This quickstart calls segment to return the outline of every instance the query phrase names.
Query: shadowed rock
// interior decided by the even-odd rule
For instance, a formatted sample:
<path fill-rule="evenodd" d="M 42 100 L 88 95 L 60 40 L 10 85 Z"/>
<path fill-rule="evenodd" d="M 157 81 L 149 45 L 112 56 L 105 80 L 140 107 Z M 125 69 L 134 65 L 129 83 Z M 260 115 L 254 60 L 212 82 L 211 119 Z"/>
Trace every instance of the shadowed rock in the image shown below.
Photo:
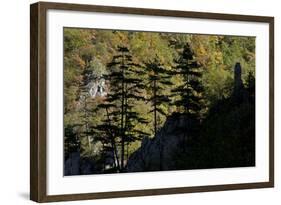
<path fill-rule="evenodd" d="M 172 160 L 173 155 L 181 143 L 184 137 L 183 131 L 185 128 L 185 123 L 186 117 L 178 114 L 173 115 L 168 117 L 163 127 L 159 130 L 154 138 L 149 138 L 147 137 L 143 138 L 141 146 L 138 150 L 131 155 L 128 161 L 127 168 L 127 172 L 149 171 L 170 170 L 175 167 L 173 159 Z"/>

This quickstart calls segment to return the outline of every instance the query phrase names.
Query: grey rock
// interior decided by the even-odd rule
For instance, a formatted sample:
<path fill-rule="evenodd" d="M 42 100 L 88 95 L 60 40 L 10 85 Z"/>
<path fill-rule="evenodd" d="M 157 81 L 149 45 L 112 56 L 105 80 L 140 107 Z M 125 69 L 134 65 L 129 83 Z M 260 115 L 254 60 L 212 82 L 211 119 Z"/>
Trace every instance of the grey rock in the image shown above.
<path fill-rule="evenodd" d="M 97 97 L 98 96 L 102 97 L 107 95 L 106 91 L 104 90 L 106 90 L 106 86 L 105 81 L 103 78 L 99 78 L 93 81 L 88 84 L 89 92 L 90 97 L 93 98 Z"/>
<path fill-rule="evenodd" d="M 80 153 L 78 152 L 74 152 L 69 154 L 69 158 L 65 161 L 64 166 L 64 175 L 68 176 L 69 175 L 76 175 L 80 174 Z"/>
<path fill-rule="evenodd" d="M 151 171 L 168 170 L 173 169 L 174 165 L 173 155 L 182 141 L 184 136 L 180 130 L 184 129 L 186 117 L 178 115 L 179 116 L 172 116 L 168 117 L 163 127 L 159 130 L 154 138 L 150 138 L 146 137 L 142 139 L 141 147 L 132 154 L 129 159 L 127 165 L 127 172 Z"/>

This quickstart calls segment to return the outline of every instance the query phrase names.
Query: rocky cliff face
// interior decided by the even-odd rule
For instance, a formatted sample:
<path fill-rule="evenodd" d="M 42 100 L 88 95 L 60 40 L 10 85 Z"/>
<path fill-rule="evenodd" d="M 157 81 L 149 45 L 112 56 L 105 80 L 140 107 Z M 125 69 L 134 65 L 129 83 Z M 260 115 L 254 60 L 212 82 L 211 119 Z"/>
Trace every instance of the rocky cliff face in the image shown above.
<path fill-rule="evenodd" d="M 249 75 L 248 82 L 244 85 L 241 76 L 241 67 L 239 63 L 235 66 L 233 92 L 228 98 L 224 98 L 219 100 L 209 108 L 208 113 L 204 118 L 199 121 L 189 114 L 189 119 L 185 114 L 175 113 L 167 117 L 166 121 L 162 128 L 157 132 L 155 137 L 151 138 L 143 138 L 141 145 L 128 159 L 125 172 L 159 171 L 166 170 L 179 170 L 200 169 L 255 166 L 255 86 L 254 77 Z M 97 174 L 112 173 L 117 171 L 112 169 L 114 164 L 112 151 L 102 152 L 103 147 L 99 141 L 96 142 L 90 141 L 95 150 L 90 158 L 81 156 L 78 150 L 70 153 L 64 164 L 65 171 L 65 175 Z"/>
<path fill-rule="evenodd" d="M 98 79 L 94 80 L 88 84 L 88 87 L 87 85 L 89 92 L 89 94 L 91 98 L 94 98 L 98 96 L 103 97 L 107 95 L 106 88 L 105 80 L 102 78 L 96 78 Z"/>
<path fill-rule="evenodd" d="M 255 160 L 255 96 L 254 89 L 250 90 L 251 86 L 254 88 L 254 82 L 247 82 L 248 88 L 244 86 L 241 76 L 241 65 L 237 63 L 234 69 L 234 78 L 233 93 L 227 98 L 219 100 L 210 108 L 208 114 L 199 125 L 192 124 L 191 119 L 182 114 L 176 113 L 168 117 L 164 125 L 159 131 L 154 138 L 144 138 L 140 148 L 134 153 L 130 157 L 127 164 L 127 172 L 152 171 L 190 169 L 199 169 L 229 167 L 238 167 L 255 166 Z M 198 132 L 194 132 L 193 128 L 198 128 Z M 187 130 L 187 120 L 189 125 Z M 193 137 L 192 133 L 195 133 Z"/>
<path fill-rule="evenodd" d="M 175 167 L 173 157 L 173 155 L 176 151 L 182 142 L 184 137 L 183 130 L 184 129 L 186 120 L 184 116 L 177 114 L 169 116 L 166 121 L 164 125 L 158 132 L 154 138 L 150 138 L 146 137 L 142 141 L 141 147 L 131 155 L 128 161 L 127 166 L 127 171 L 130 172 L 149 171 L 170 170 Z"/>

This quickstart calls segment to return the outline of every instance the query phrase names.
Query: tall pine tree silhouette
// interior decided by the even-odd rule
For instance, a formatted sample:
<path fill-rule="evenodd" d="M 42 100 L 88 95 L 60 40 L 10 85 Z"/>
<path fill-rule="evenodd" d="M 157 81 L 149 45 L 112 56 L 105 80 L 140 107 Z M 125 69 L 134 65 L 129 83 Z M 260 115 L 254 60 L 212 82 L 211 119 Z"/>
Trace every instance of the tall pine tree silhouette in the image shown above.
<path fill-rule="evenodd" d="M 175 61 L 176 65 L 172 73 L 173 75 L 177 75 L 181 76 L 183 80 L 182 83 L 172 90 L 172 96 L 177 96 L 177 99 L 172 103 L 178 107 L 180 107 L 186 118 L 186 124 L 185 135 L 191 137 L 198 135 L 199 128 L 200 122 L 202 118 L 202 109 L 204 105 L 203 94 L 203 88 L 201 80 L 202 74 L 202 70 L 195 59 L 194 54 L 191 49 L 189 44 L 186 44 L 183 48 L 182 52 L 180 53 L 180 57 Z"/>
<path fill-rule="evenodd" d="M 153 113 L 153 119 L 154 135 L 155 137 L 158 129 L 159 129 L 158 124 L 158 115 L 162 115 L 166 116 L 166 114 L 161 105 L 167 104 L 170 102 L 169 95 L 164 93 L 172 84 L 170 80 L 170 76 L 169 73 L 161 63 L 156 59 L 152 62 L 146 63 L 146 69 L 148 77 L 148 82 L 146 88 L 148 91 L 149 89 L 151 94 L 150 97 L 146 100 L 152 104 L 152 108 L 149 113 Z"/>
<path fill-rule="evenodd" d="M 163 108 L 163 105 L 168 105 L 170 101 L 169 96 L 167 93 L 167 91 L 172 84 L 170 80 L 170 76 L 168 71 L 165 68 L 159 61 L 160 60 L 156 59 L 152 62 L 146 63 L 146 69 L 148 77 L 148 82 L 146 85 L 146 89 L 150 91 L 150 97 L 146 100 L 151 103 L 152 106 L 150 111 L 148 112 L 153 114 L 153 131 L 155 137 L 159 128 L 158 117 L 167 115 Z M 163 170 L 163 163 L 162 165 L 163 157 L 163 144 L 162 139 L 159 144 L 159 158 L 160 156 L 159 165 L 159 170 Z"/>
<path fill-rule="evenodd" d="M 135 140 L 140 140 L 144 136 L 148 134 L 136 128 L 137 124 L 149 123 L 143 118 L 140 115 L 135 109 L 135 103 L 145 99 L 142 95 L 144 86 L 140 77 L 144 74 L 141 70 L 141 67 L 137 64 L 133 62 L 133 59 L 128 48 L 120 45 L 117 50 L 117 55 L 114 56 L 112 60 L 108 65 L 110 72 L 106 77 L 110 84 L 109 92 L 104 103 L 97 107 L 106 109 L 107 120 L 105 120 L 103 125 L 96 126 L 98 129 L 103 131 L 107 130 L 107 135 L 112 139 L 111 144 L 120 144 L 120 148 L 115 147 L 116 158 L 118 162 L 117 167 L 119 172 L 123 172 L 125 169 L 125 154 L 126 150 L 128 155 L 128 145 Z"/>

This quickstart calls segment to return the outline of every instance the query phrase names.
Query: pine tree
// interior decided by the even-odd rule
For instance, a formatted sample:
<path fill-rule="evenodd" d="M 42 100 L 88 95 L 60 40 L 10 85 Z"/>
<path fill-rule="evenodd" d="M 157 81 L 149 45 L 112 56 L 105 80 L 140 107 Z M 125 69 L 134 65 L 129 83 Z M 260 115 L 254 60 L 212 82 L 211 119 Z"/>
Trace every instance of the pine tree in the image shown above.
<path fill-rule="evenodd" d="M 117 106 L 111 103 L 107 102 L 104 103 L 99 105 L 97 109 L 103 109 L 105 112 L 105 118 L 102 122 L 102 124 L 95 126 L 91 127 L 96 131 L 93 131 L 97 133 L 97 136 L 101 136 L 96 140 L 100 140 L 102 142 L 103 146 L 103 156 L 104 164 L 106 164 L 106 158 L 105 153 L 107 152 L 111 152 L 112 154 L 114 166 L 113 169 L 114 172 L 119 171 L 121 170 L 119 157 L 117 144 L 118 138 L 120 135 L 120 130 L 118 125 L 116 122 L 118 121 L 118 117 Z"/>
<path fill-rule="evenodd" d="M 151 96 L 146 100 L 152 104 L 152 108 L 149 113 L 153 113 L 153 119 L 154 135 L 155 137 L 158 129 L 159 129 L 158 124 L 158 117 L 159 115 L 166 116 L 166 113 L 161 106 L 162 105 L 167 105 L 170 101 L 168 94 L 164 94 L 164 91 L 168 90 L 169 86 L 173 85 L 172 84 L 170 80 L 170 77 L 167 70 L 164 67 L 156 58 L 154 62 L 146 63 L 146 70 L 148 74 L 148 82 L 146 88 L 148 90 L 151 92 Z"/>
<path fill-rule="evenodd" d="M 194 58 L 194 54 L 190 48 L 189 44 L 186 44 L 183 49 L 178 60 L 176 60 L 176 67 L 174 68 L 173 75 L 180 75 L 184 81 L 180 85 L 171 90 L 173 96 L 178 98 L 172 103 L 175 105 L 182 108 L 182 111 L 186 117 L 186 128 L 185 133 L 190 136 L 198 134 L 199 125 L 202 118 L 202 109 L 204 106 L 203 101 L 204 103 L 202 92 L 203 94 L 203 88 L 201 80 L 202 75 L 202 71 L 200 67 Z"/>
<path fill-rule="evenodd" d="M 75 131 L 75 127 L 76 129 L 77 125 L 73 125 L 71 126 L 69 125 L 65 127 L 64 132 L 64 145 L 65 143 L 64 150 L 64 155 L 65 161 L 68 158 L 71 153 L 79 151 L 80 146 L 80 142 L 78 138 L 77 133 Z"/>
<path fill-rule="evenodd" d="M 115 147 L 116 159 L 120 161 L 120 165 L 117 169 L 121 172 L 125 170 L 125 151 L 127 151 L 127 157 L 128 155 L 128 147 L 130 143 L 136 140 L 140 140 L 144 136 L 148 134 L 137 129 L 135 125 L 147 123 L 146 119 L 142 118 L 139 113 L 135 111 L 135 103 L 138 101 L 144 100 L 142 93 L 144 86 L 140 77 L 143 73 L 140 69 L 139 65 L 133 62 L 132 56 L 128 48 L 119 46 L 117 50 L 118 54 L 114 56 L 112 60 L 108 65 L 108 67 L 111 72 L 106 77 L 109 82 L 110 80 L 110 90 L 104 103 L 98 107 L 100 108 L 107 109 L 107 114 L 108 122 L 98 127 L 100 130 L 103 125 L 103 129 L 107 129 L 107 133 L 112 139 L 111 145 L 120 144 L 120 151 Z M 119 160 L 117 155 L 120 155 Z"/>
<path fill-rule="evenodd" d="M 170 101 L 168 94 L 164 92 L 166 92 L 172 84 L 170 80 L 170 76 L 164 66 L 160 63 L 158 59 L 155 59 L 154 62 L 146 63 L 146 70 L 148 74 L 148 82 L 146 88 L 146 89 L 150 91 L 151 95 L 150 96 L 147 100 L 147 102 L 150 102 L 152 106 L 151 110 L 148 112 L 153 114 L 153 131 L 155 137 L 159 128 L 158 118 L 161 116 L 165 116 L 168 114 L 164 111 L 163 107 L 164 105 L 168 105 Z M 163 160 L 163 145 L 162 140 L 159 144 L 159 159 L 160 157 L 159 164 L 159 170 L 163 170 L 162 158 Z"/>

